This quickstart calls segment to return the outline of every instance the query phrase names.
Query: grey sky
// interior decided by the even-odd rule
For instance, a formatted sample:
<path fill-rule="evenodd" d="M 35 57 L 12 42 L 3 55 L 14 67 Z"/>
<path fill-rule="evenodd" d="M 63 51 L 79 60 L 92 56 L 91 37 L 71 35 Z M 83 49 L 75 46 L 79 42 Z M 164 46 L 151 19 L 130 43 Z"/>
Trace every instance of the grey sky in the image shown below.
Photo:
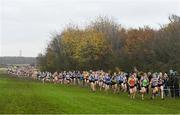
<path fill-rule="evenodd" d="M 104 15 L 112 17 L 119 23 L 126 27 L 136 27 L 145 25 L 149 25 L 154 28 L 158 28 L 160 24 L 164 24 L 168 23 L 168 16 L 171 14 L 175 14 L 180 16 L 180 0 L 0 0 L 0 56 L 18 56 L 21 49 L 22 51 L 22 56 L 37 56 L 38 53 L 43 52 L 47 44 L 50 39 L 50 34 L 56 31 L 58 32 L 62 30 L 68 23 L 72 23 L 80 25 L 85 25 L 89 21 L 100 15 Z"/>

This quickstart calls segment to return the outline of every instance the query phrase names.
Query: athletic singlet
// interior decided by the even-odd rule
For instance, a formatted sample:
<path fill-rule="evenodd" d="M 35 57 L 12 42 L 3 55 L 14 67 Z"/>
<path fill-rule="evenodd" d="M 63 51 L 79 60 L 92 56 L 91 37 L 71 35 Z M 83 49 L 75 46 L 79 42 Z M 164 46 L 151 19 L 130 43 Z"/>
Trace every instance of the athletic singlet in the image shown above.
<path fill-rule="evenodd" d="M 105 79 L 105 83 L 107 84 L 111 83 L 111 78 L 108 76 L 106 76 Z"/>
<path fill-rule="evenodd" d="M 158 83 L 158 85 L 163 85 L 163 79 L 159 78 Z"/>
<path fill-rule="evenodd" d="M 79 79 L 82 80 L 84 79 L 82 75 L 80 75 Z"/>
<path fill-rule="evenodd" d="M 135 81 L 136 83 L 135 79 L 131 78 L 130 77 L 129 84 L 131 86 L 135 86 Z"/>
<path fill-rule="evenodd" d="M 152 78 L 152 84 L 150 85 L 155 86 L 159 85 L 158 84 L 158 79 L 156 78 Z"/>
<path fill-rule="evenodd" d="M 123 82 L 124 80 L 123 76 L 120 76 L 120 81 Z"/>
<path fill-rule="evenodd" d="M 143 79 L 142 82 L 142 86 L 145 87 L 148 85 L 148 81 L 145 79 Z"/>
<path fill-rule="evenodd" d="M 119 82 L 120 80 L 120 76 L 117 76 L 116 78 L 116 82 Z"/>
<path fill-rule="evenodd" d="M 91 75 L 89 78 L 90 82 L 94 82 L 95 81 L 95 77 Z"/>

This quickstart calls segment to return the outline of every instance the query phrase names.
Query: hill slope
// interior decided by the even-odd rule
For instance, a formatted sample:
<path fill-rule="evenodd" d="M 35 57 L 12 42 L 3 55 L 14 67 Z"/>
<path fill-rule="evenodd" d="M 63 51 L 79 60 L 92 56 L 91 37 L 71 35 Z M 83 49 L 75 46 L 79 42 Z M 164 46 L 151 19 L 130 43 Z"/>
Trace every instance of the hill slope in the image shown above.
<path fill-rule="evenodd" d="M 15 78 L 5 75 L 0 74 L 0 113 L 180 113 L 180 99 L 171 99 L 167 98 L 166 100 L 160 100 L 159 98 L 154 100 L 150 100 L 148 96 L 143 102 L 138 96 L 136 100 L 130 100 L 126 93 L 120 94 L 109 94 L 98 92 L 93 93 L 87 88 L 82 88 L 77 86 L 73 86 L 49 84 L 43 84 L 37 81 L 28 80 L 23 78 Z"/>

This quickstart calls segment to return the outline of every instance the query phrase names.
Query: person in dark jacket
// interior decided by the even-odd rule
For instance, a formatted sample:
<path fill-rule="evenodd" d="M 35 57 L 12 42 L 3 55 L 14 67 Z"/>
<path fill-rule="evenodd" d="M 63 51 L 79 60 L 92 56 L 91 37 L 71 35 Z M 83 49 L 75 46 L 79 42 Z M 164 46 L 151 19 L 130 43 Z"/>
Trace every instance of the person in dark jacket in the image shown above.
<path fill-rule="evenodd" d="M 176 75 L 174 79 L 175 80 L 174 83 L 175 95 L 175 97 L 179 97 L 180 96 L 179 93 L 179 88 L 180 80 L 180 76 L 178 75 Z"/>

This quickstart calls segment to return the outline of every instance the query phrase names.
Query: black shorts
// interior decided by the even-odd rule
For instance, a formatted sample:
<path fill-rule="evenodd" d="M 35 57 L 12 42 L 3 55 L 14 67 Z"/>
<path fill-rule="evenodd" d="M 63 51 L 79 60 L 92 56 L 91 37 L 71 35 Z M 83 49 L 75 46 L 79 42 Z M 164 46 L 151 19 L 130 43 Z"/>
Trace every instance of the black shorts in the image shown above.
<path fill-rule="evenodd" d="M 89 80 L 90 83 L 95 83 L 95 81 L 93 80 Z"/>
<path fill-rule="evenodd" d="M 124 81 L 119 81 L 120 86 L 123 82 Z"/>
<path fill-rule="evenodd" d="M 151 86 L 151 88 L 154 88 L 158 86 L 156 86 Z"/>
<path fill-rule="evenodd" d="M 158 88 L 159 87 L 163 86 L 163 84 L 158 84 Z"/>
<path fill-rule="evenodd" d="M 69 79 L 65 79 L 69 81 L 71 80 Z"/>
<path fill-rule="evenodd" d="M 101 82 L 103 82 L 103 80 L 98 81 Z"/>
<path fill-rule="evenodd" d="M 106 85 L 111 85 L 111 83 L 110 82 L 106 82 Z"/>
<path fill-rule="evenodd" d="M 116 83 L 117 82 L 112 82 L 111 85 L 115 85 Z"/>
<path fill-rule="evenodd" d="M 135 87 L 136 86 L 130 86 L 131 89 Z"/>
<path fill-rule="evenodd" d="M 141 84 L 141 87 L 148 88 L 148 86 L 142 86 Z"/>

